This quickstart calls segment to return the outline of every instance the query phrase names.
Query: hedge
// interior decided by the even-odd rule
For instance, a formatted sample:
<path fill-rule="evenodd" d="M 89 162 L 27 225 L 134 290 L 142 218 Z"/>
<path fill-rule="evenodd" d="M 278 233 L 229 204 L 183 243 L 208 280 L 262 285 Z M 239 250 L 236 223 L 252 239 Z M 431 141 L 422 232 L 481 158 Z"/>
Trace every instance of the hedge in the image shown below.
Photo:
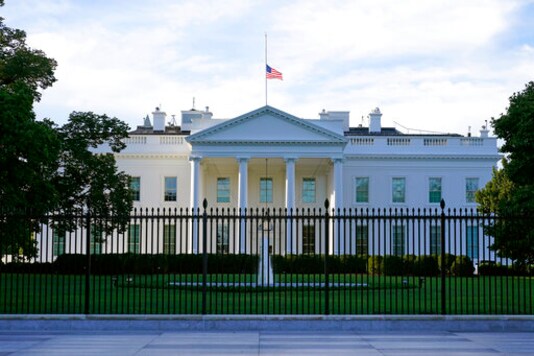
<path fill-rule="evenodd" d="M 292 255 L 272 255 L 271 260 L 274 273 L 303 274 L 317 274 L 324 273 L 324 255 Z M 353 274 L 362 273 L 366 273 L 367 269 L 367 255 L 331 255 L 327 257 L 327 264 L 329 273 L 349 273 Z"/>
<path fill-rule="evenodd" d="M 435 255 L 375 256 L 359 255 L 331 255 L 327 257 L 329 274 L 357 274 L 368 273 L 372 275 L 405 276 L 439 276 L 442 259 Z M 186 254 L 173 255 L 159 254 L 127 254 L 104 254 L 91 256 L 91 273 L 97 275 L 126 274 L 148 274 L 169 273 L 192 274 L 202 273 L 202 255 Z M 4 273 L 39 273 L 84 274 L 86 270 L 87 256 L 80 254 L 62 254 L 52 263 L 29 263 L 13 262 L 0 264 L 0 271 Z M 259 262 L 259 255 L 231 254 L 208 254 L 208 274 L 257 274 Z M 274 272 L 278 274 L 324 274 L 324 255 L 272 255 L 271 260 Z M 534 270 L 531 266 L 520 268 L 516 266 L 505 266 L 489 262 L 479 264 L 478 275 L 527 275 Z M 473 261 L 465 256 L 446 255 L 447 274 L 458 276 L 472 276 L 474 271 Z"/>
<path fill-rule="evenodd" d="M 457 256 L 451 267 L 451 271 L 452 275 L 457 276 L 472 276 L 474 272 L 474 266 L 472 261 L 469 257 L 465 256 Z"/>
<path fill-rule="evenodd" d="M 91 255 L 91 272 L 98 275 L 113 274 L 143 274 L 176 273 L 189 274 L 202 273 L 202 255 L 188 254 L 169 255 L 165 254 L 147 255 L 149 254 L 113 254 Z M 224 255 L 216 254 L 208 254 L 208 273 L 212 274 L 221 273 L 257 273 L 259 260 L 257 255 L 233 254 Z M 78 274 L 85 273 L 86 263 L 87 258 L 86 255 L 76 254 L 65 254 L 59 256 L 53 264 L 56 272 L 63 274 Z"/>

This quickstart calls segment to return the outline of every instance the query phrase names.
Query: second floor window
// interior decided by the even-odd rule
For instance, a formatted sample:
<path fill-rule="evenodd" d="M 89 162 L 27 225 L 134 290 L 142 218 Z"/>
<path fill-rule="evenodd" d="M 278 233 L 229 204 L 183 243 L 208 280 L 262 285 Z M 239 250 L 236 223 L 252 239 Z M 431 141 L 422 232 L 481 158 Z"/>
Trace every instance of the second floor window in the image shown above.
<path fill-rule="evenodd" d="M 175 177 L 165 177 L 165 181 L 164 182 L 165 186 L 164 193 L 164 201 L 176 201 L 177 199 L 177 178 Z"/>

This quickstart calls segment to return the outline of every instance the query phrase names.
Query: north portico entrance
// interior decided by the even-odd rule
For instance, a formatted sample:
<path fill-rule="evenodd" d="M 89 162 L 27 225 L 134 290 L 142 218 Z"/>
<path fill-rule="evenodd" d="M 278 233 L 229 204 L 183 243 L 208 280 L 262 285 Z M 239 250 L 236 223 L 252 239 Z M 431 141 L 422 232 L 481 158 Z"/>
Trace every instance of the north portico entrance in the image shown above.
<path fill-rule="evenodd" d="M 312 179 L 316 174 L 323 179 L 316 182 L 316 188 L 324 188 L 316 191 L 323 195 L 313 203 L 323 204 L 325 198 L 331 199 L 334 207 L 342 207 L 343 173 L 343 151 L 347 141 L 342 132 L 327 129 L 308 120 L 303 120 L 268 106 L 259 109 L 193 134 L 185 139 L 191 144 L 191 170 L 192 174 L 191 201 L 193 207 L 199 207 L 201 195 L 206 198 L 216 193 L 214 182 L 206 185 L 206 179 L 221 174 L 230 177 L 231 198 L 229 202 L 219 201 L 240 208 L 245 208 L 265 206 L 294 209 L 299 205 L 298 198 L 301 180 L 306 174 Z M 272 187 L 272 199 L 268 196 L 260 199 L 262 184 L 265 191 Z M 327 124 L 337 124 L 333 121 Z M 262 177 L 267 179 L 262 182 Z"/>
<path fill-rule="evenodd" d="M 333 208 L 343 207 L 343 150 L 347 142 L 341 132 L 334 131 L 298 118 L 274 108 L 267 106 L 191 135 L 186 139 L 192 146 L 190 159 L 191 165 L 191 206 L 196 209 L 205 197 L 213 207 L 244 209 L 286 209 L 290 212 L 296 209 L 318 208 L 323 207 L 325 199 L 329 199 Z M 284 250 L 290 252 L 297 248 L 297 242 L 292 239 L 294 226 L 287 226 L 284 233 L 288 238 L 283 244 Z M 244 228 L 241 232 L 240 246 L 247 246 Z M 239 247 L 240 252 L 246 252 L 243 247 Z"/>

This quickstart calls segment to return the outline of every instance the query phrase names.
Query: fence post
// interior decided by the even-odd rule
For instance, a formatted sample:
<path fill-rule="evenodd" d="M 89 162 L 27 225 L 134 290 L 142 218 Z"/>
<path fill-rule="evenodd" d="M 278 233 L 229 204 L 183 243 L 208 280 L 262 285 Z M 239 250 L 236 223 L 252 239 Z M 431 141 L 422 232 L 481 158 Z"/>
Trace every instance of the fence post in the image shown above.
<path fill-rule="evenodd" d="M 441 211 L 440 236 L 441 252 L 440 250 L 441 258 L 441 314 L 446 316 L 446 277 L 445 245 L 445 203 L 444 199 L 441 199 L 440 204 Z"/>
<path fill-rule="evenodd" d="M 208 207 L 207 199 L 203 199 L 203 209 L 204 209 L 202 217 L 202 256 L 203 254 L 202 263 L 202 271 L 203 275 L 202 286 L 202 313 L 204 316 L 207 312 L 207 278 L 208 266 L 207 243 L 207 205 Z"/>
<path fill-rule="evenodd" d="M 325 289 L 324 287 L 325 293 L 325 309 L 324 311 L 325 315 L 329 315 L 329 277 L 327 260 L 329 253 L 329 233 L 330 235 L 329 226 L 329 202 L 327 198 L 324 203 L 325 211 L 325 222 L 324 227 L 325 225 L 324 246 L 324 267 Z"/>
<path fill-rule="evenodd" d="M 89 315 L 90 311 L 90 290 L 91 282 L 90 284 L 91 274 L 91 253 L 90 249 L 91 245 L 91 218 L 90 209 L 88 205 L 87 209 L 86 220 L 86 267 L 85 290 L 85 300 L 84 313 Z"/>

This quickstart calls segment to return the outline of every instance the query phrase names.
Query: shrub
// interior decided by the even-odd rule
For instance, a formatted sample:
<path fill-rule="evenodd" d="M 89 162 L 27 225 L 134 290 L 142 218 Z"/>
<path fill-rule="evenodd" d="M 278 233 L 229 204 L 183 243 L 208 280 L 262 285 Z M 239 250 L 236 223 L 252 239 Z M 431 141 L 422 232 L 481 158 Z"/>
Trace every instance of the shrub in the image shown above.
<path fill-rule="evenodd" d="M 440 269 L 439 271 L 438 260 L 435 255 L 422 255 L 417 257 L 414 263 L 414 274 L 418 276 L 423 276 L 428 277 L 435 276 L 439 275 Z"/>
<path fill-rule="evenodd" d="M 456 256 L 452 254 L 449 253 L 445 253 L 445 258 L 443 262 L 440 253 L 437 258 L 438 264 L 438 265 L 441 272 L 442 266 L 445 266 L 445 272 L 447 275 L 451 275 L 451 267 L 454 262 L 456 258 Z"/>
<path fill-rule="evenodd" d="M 85 273 L 87 261 L 87 256 L 80 254 L 63 254 L 58 256 L 56 260 L 53 263 L 56 272 L 63 274 L 81 274 Z"/>
<path fill-rule="evenodd" d="M 367 273 L 367 267 L 368 255 L 340 255 L 341 266 L 344 268 L 339 273 L 349 273 L 354 274 Z"/>
<path fill-rule="evenodd" d="M 2 273 L 43 273 L 47 274 L 53 272 L 52 264 L 48 262 L 20 262 L 11 262 L 4 264 L 6 265 L 0 264 Z"/>
<path fill-rule="evenodd" d="M 324 273 L 324 257 L 320 255 L 288 255 L 284 256 L 278 255 L 273 255 L 271 259 L 273 266 L 273 271 L 276 273 L 304 274 L 309 273 Z M 328 261 L 332 263 L 330 256 Z"/>
<path fill-rule="evenodd" d="M 503 264 L 492 262 L 494 261 L 484 261 L 479 263 L 478 268 L 478 274 L 482 276 L 503 276 L 509 274 L 510 272 L 509 268 L 506 266 L 501 265 Z"/>
<path fill-rule="evenodd" d="M 417 256 L 416 256 L 412 254 L 408 254 L 410 255 L 405 255 L 403 256 L 404 268 L 404 274 L 407 275 L 412 275 L 416 274 L 415 267 Z"/>
<path fill-rule="evenodd" d="M 404 275 L 404 261 L 402 257 L 401 256 L 391 255 L 386 255 L 383 260 L 383 271 L 385 275 L 392 276 L 400 276 Z"/>
<path fill-rule="evenodd" d="M 368 274 L 373 275 L 380 275 L 383 273 L 384 269 L 384 265 L 383 263 L 384 257 L 379 255 L 372 255 L 374 256 L 369 256 L 368 261 Z"/>
<path fill-rule="evenodd" d="M 472 261 L 469 257 L 465 256 L 457 256 L 451 267 L 451 269 L 452 275 L 457 276 L 472 276 L 474 272 L 474 266 Z"/>

